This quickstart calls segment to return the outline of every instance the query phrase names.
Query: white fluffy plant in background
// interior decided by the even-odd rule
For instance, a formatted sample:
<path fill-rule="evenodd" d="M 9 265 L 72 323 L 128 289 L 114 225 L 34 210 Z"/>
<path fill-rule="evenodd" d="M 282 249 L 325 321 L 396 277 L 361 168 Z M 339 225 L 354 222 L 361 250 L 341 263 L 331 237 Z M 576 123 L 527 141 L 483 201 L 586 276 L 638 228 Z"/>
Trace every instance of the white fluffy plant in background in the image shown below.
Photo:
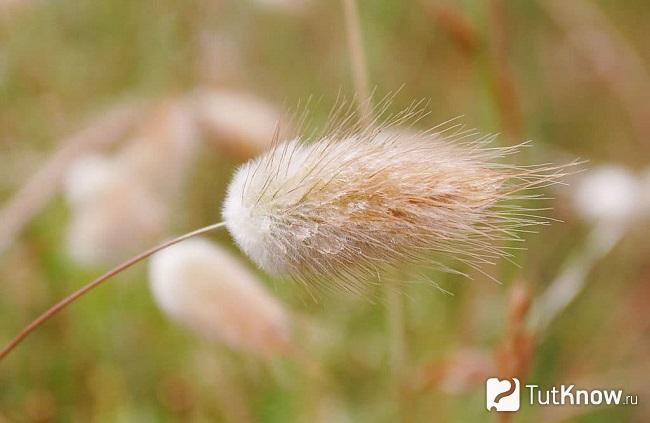
<path fill-rule="evenodd" d="M 167 101 L 152 112 L 132 138 L 113 154 L 91 154 L 80 158 L 72 165 L 65 178 L 64 187 L 66 198 L 71 209 L 71 219 L 67 229 L 66 242 L 69 255 L 80 264 L 91 265 L 114 262 L 132 255 L 148 245 L 161 239 L 166 233 L 170 223 L 170 212 L 179 192 L 196 149 L 196 138 L 193 119 L 184 101 Z"/>
<path fill-rule="evenodd" d="M 198 135 L 194 116 L 190 101 L 187 97 L 182 97 L 165 101 L 153 111 L 150 117 L 144 121 L 133 138 L 128 141 L 122 148 L 115 153 L 115 158 L 123 167 L 132 179 L 148 187 L 157 195 L 163 199 L 173 201 L 179 193 L 188 170 L 196 154 L 198 147 Z"/>
<path fill-rule="evenodd" d="M 136 252 L 144 246 L 157 240 L 164 234 L 168 217 L 168 209 L 164 202 L 138 181 L 115 160 L 101 155 L 87 155 L 77 160 L 68 173 L 65 183 L 67 201 L 71 209 L 71 218 L 66 230 L 66 248 L 71 258 L 81 265 L 94 265 L 116 261 Z"/>
<path fill-rule="evenodd" d="M 193 95 L 193 106 L 197 121 L 204 135 L 209 142 L 222 153 L 240 160 L 247 160 L 265 151 L 271 147 L 274 135 L 279 128 L 286 130 L 288 125 L 282 113 L 271 103 L 261 98 L 251 94 L 230 89 L 216 89 L 200 88 Z"/>
<path fill-rule="evenodd" d="M 288 354 L 291 349 L 290 337 L 291 333 L 289 316 L 283 307 L 267 290 L 259 279 L 238 259 L 222 247 L 206 240 L 197 238 L 174 246 L 155 255 L 150 261 L 149 274 L 150 286 L 157 303 L 169 316 L 192 329 L 204 338 L 223 343 L 235 350 L 266 358 Z"/>
<path fill-rule="evenodd" d="M 650 194 L 643 177 L 637 175 L 632 171 L 622 166 L 610 164 L 600 166 L 592 169 L 583 175 L 578 181 L 573 192 L 573 200 L 575 209 L 578 214 L 592 223 L 622 227 L 629 225 L 646 214 L 650 211 L 648 198 Z"/>

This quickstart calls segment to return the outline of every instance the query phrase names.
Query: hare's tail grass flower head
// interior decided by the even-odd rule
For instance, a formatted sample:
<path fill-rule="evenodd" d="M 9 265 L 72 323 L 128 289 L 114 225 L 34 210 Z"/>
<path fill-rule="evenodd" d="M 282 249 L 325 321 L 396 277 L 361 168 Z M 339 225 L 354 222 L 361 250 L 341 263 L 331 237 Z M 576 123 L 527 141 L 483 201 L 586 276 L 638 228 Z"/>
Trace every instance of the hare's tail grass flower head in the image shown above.
<path fill-rule="evenodd" d="M 66 248 L 71 258 L 82 265 L 94 265 L 113 262 L 126 258 L 140 251 L 148 244 L 163 237 L 169 213 L 167 204 L 139 180 L 135 178 L 118 162 L 111 157 L 96 155 L 90 155 L 79 158 L 72 166 L 65 180 L 65 196 L 71 210 L 71 218 L 66 230 Z"/>
<path fill-rule="evenodd" d="M 234 349 L 265 357 L 288 353 L 290 349 L 290 331 L 288 314 L 283 307 L 264 287 L 262 282 L 235 257 L 223 248 L 204 239 L 192 239 L 161 252 L 152 258 L 149 269 L 149 279 L 153 294 L 158 304 L 168 315 L 193 329 L 200 335 L 208 339 L 222 342 Z"/>
<path fill-rule="evenodd" d="M 446 254 L 475 268 L 509 254 L 504 242 L 519 239 L 519 234 L 530 226 L 548 222 L 535 211 L 512 202 L 539 197 L 531 189 L 555 183 L 566 173 L 566 166 L 519 166 L 502 163 L 502 159 L 519 151 L 521 147 L 490 147 L 493 137 L 479 137 L 476 133 L 452 127 L 446 131 L 404 132 L 390 126 L 345 131 L 339 130 L 311 142 L 298 138 L 278 144 L 260 157 L 242 165 L 236 172 L 229 187 L 223 208 L 223 218 L 229 231 L 241 249 L 264 270 L 272 274 L 286 274 L 304 283 L 328 284 L 348 290 L 357 290 L 360 283 L 375 279 L 385 266 L 430 264 L 435 253 Z"/>

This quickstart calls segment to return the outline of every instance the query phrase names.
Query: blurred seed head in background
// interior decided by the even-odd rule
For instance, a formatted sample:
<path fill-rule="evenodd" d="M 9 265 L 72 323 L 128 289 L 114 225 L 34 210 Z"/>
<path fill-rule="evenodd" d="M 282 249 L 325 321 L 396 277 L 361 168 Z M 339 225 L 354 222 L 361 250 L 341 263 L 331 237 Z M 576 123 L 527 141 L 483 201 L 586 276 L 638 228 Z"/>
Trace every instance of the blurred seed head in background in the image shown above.
<path fill-rule="evenodd" d="M 617 226 L 627 226 L 650 212 L 650 192 L 648 184 L 643 175 L 638 175 L 623 166 L 610 164 L 591 169 L 578 180 L 574 190 L 574 203 L 576 210 L 579 214 L 593 223 Z"/>
<path fill-rule="evenodd" d="M 169 316 L 188 326 L 205 338 L 222 342 L 234 349 L 267 358 L 288 353 L 291 348 L 289 315 L 283 307 L 265 288 L 262 282 L 236 258 L 222 247 L 203 239 L 193 239 L 172 247 L 155 255 L 150 262 L 149 275 L 150 285 L 157 303 Z"/>
<path fill-rule="evenodd" d="M 197 119 L 204 131 L 206 138 L 222 153 L 240 160 L 245 160 L 255 156 L 268 149 L 271 145 L 277 130 L 287 131 L 288 127 L 280 111 L 271 104 L 253 95 L 230 90 L 215 90 L 203 89 L 195 91 L 194 100 Z"/>
<path fill-rule="evenodd" d="M 132 179 L 132 174 L 123 170 L 121 164 L 115 160 L 97 155 L 81 157 L 70 170 L 66 182 L 66 197 L 71 207 L 71 217 L 66 236 L 66 245 L 69 255 L 80 264 L 95 265 L 115 262 L 136 253 L 145 246 L 159 239 L 164 235 L 168 218 L 168 209 L 166 204 L 139 181 Z"/>
<path fill-rule="evenodd" d="M 198 147 L 198 134 L 193 114 L 190 106 L 185 98 L 167 100 L 155 108 L 138 129 L 136 134 L 123 145 L 115 154 L 115 159 L 132 181 L 138 182 L 145 186 L 162 199 L 169 201 L 176 200 Z"/>

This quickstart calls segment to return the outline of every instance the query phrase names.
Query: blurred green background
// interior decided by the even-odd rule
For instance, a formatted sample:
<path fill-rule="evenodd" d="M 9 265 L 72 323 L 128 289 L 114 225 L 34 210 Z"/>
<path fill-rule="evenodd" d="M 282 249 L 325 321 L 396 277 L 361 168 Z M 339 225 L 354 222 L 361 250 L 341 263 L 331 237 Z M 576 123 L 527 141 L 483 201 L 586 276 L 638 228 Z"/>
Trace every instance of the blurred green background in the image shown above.
<path fill-rule="evenodd" d="M 519 293 L 533 302 L 572 259 L 588 247 L 593 225 L 573 210 L 570 187 L 545 192 L 555 198 L 547 215 L 560 221 L 527 236 L 527 250 L 516 253 L 521 270 L 504 261 L 486 271 L 504 283 L 500 285 L 475 271 L 472 279 L 432 272 L 429 277 L 453 296 L 422 282 L 404 286 L 404 358 L 397 375 L 392 365 L 384 299 L 377 288 L 365 298 L 323 293 L 317 303 L 305 299 L 297 286 L 261 275 L 273 292 L 296 316 L 296 341 L 307 358 L 322 367 L 318 376 L 292 357 L 264 361 L 206 342 L 162 315 L 150 296 L 144 264 L 126 272 L 49 322 L 0 364 L 0 421 L 134 421 L 388 422 L 397 421 L 483 421 L 498 418 L 485 411 L 484 378 L 503 371 L 503 355 L 517 338 L 531 347 L 523 365 L 514 370 L 523 380 L 546 387 L 571 382 L 579 386 L 619 388 L 639 396 L 638 406 L 582 407 L 523 406 L 513 421 L 641 422 L 650 419 L 650 261 L 647 219 L 635 221 L 609 253 L 595 260 L 577 297 L 540 334 L 511 322 Z M 245 91 L 286 110 L 313 96 L 311 113 L 316 123 L 324 121 L 339 95 L 353 95 L 342 6 L 334 1 L 106 0 L 0 1 L 0 198 L 6 203 L 60 146 L 62 141 L 115 105 L 138 99 L 155 104 L 202 89 Z M 398 91 L 391 107 L 396 112 L 415 100 L 428 99 L 430 114 L 417 124 L 421 129 L 455 117 L 485 133 L 498 132 L 499 146 L 533 139 L 533 145 L 516 158 L 519 163 L 567 162 L 577 157 L 589 160 L 584 169 L 614 163 L 637 175 L 650 165 L 650 25 L 650 9 L 646 0 L 604 1 L 401 1 L 380 0 L 358 2 L 371 83 L 378 98 Z M 61 195 L 55 195 L 0 257 L 0 340 L 4 342 L 44 309 L 107 268 L 75 264 L 63 247 L 70 210 Z M 178 233 L 217 221 L 228 178 L 242 159 L 205 142 L 187 176 L 167 233 Z M 236 252 L 227 233 L 210 237 Z"/>

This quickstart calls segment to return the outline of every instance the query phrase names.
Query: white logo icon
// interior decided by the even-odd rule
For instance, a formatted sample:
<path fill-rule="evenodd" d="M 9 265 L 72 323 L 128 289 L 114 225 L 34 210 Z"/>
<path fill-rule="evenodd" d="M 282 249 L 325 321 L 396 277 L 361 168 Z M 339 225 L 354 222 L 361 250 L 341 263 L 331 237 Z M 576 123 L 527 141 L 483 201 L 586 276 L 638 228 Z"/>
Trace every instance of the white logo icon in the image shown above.
<path fill-rule="evenodd" d="M 495 410 L 498 411 L 517 411 L 520 407 L 520 381 L 516 378 L 505 379 L 493 378 L 489 378 L 486 382 L 486 406 L 489 411 Z"/>

